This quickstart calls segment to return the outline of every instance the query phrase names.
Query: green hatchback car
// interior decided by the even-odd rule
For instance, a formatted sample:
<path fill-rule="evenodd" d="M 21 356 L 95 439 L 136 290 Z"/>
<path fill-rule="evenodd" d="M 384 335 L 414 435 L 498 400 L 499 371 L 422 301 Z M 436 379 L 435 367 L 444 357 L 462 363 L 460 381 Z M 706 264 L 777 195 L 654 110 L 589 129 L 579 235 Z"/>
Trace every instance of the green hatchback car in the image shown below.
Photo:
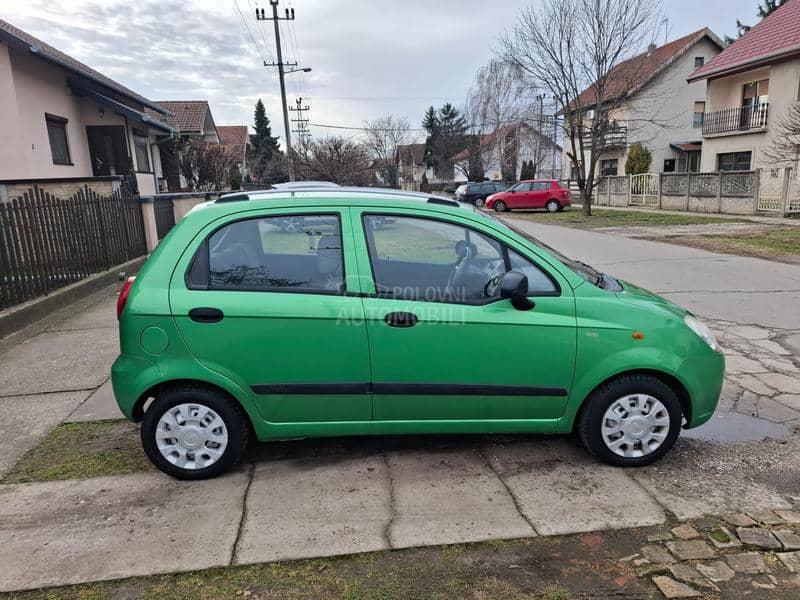
<path fill-rule="evenodd" d="M 681 430 L 706 423 L 716 408 L 723 380 L 724 357 L 710 329 L 684 309 L 642 289 L 579 263 L 470 205 L 414 193 L 356 188 L 298 189 L 227 195 L 191 210 L 160 243 L 136 277 L 126 282 L 118 301 L 121 351 L 111 370 L 114 393 L 124 415 L 141 424 L 141 440 L 148 457 L 161 471 L 181 479 L 203 479 L 221 474 L 240 462 L 251 436 L 261 441 L 305 437 L 387 434 L 502 433 L 577 433 L 588 451 L 604 462 L 624 466 L 646 465 L 666 454 Z"/>

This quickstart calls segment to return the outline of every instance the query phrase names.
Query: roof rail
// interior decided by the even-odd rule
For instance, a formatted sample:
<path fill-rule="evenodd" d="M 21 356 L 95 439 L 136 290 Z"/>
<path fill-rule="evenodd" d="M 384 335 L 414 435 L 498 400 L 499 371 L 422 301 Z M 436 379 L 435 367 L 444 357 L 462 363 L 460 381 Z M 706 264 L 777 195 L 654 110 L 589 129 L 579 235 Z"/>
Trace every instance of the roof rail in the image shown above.
<path fill-rule="evenodd" d="M 235 193 L 223 195 L 218 198 L 214 203 L 222 203 L 240 201 L 246 201 L 250 199 L 248 194 L 243 192 L 238 192 L 240 193 Z"/>
<path fill-rule="evenodd" d="M 427 199 L 427 203 L 444 205 L 447 206 L 459 207 L 461 205 L 457 201 L 444 198 L 436 197 L 431 197 Z"/>

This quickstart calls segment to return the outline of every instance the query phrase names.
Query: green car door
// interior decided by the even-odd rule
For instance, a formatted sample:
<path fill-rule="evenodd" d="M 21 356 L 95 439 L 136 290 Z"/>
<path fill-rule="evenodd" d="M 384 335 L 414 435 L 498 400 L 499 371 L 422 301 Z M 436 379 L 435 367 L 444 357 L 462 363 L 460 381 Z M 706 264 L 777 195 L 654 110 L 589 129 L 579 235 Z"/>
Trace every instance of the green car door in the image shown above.
<path fill-rule="evenodd" d="M 360 245 L 358 255 L 370 347 L 374 420 L 555 420 L 564 412 L 572 380 L 576 348 L 575 306 L 571 288 L 557 273 L 550 273 L 509 245 L 495 232 L 489 235 L 474 222 L 432 212 L 400 211 L 389 215 L 366 209 L 353 209 L 353 222 Z M 532 310 L 516 310 L 508 300 L 499 300 L 499 280 L 509 270 L 521 271 L 528 277 L 530 298 L 536 303 Z"/>
<path fill-rule="evenodd" d="M 345 274 L 357 272 L 351 244 L 341 242 L 352 239 L 348 215 L 326 209 L 324 213 L 306 208 L 291 212 L 262 211 L 237 214 L 204 228 L 178 263 L 170 284 L 170 304 L 177 326 L 195 358 L 203 365 L 226 376 L 249 392 L 265 421 L 279 423 L 349 421 L 371 420 L 371 400 L 366 390 L 370 370 L 366 329 L 360 299 L 346 295 Z"/>

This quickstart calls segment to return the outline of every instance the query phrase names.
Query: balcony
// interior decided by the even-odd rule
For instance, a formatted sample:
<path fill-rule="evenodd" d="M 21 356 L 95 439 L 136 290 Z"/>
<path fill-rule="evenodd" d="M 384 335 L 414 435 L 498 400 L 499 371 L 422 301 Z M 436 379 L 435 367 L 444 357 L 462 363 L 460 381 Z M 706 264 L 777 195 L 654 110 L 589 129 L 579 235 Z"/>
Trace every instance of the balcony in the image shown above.
<path fill-rule="evenodd" d="M 769 103 L 763 102 L 755 105 L 735 107 L 704 113 L 702 132 L 704 136 L 723 134 L 733 134 L 764 130 L 767 125 Z"/>
<path fill-rule="evenodd" d="M 597 149 L 600 151 L 615 148 L 623 148 L 627 143 L 627 138 L 628 128 L 624 126 L 610 126 L 597 140 Z M 585 134 L 584 139 L 584 146 L 590 144 L 591 137 Z"/>

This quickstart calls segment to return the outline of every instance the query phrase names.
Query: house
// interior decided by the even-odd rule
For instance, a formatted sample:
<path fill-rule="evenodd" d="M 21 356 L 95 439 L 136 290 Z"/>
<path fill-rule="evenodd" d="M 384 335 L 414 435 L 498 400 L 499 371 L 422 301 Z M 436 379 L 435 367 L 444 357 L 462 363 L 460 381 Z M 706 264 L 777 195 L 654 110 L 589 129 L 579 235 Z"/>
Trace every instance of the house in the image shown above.
<path fill-rule="evenodd" d="M 248 157 L 252 151 L 252 147 L 247 125 L 229 125 L 216 127 L 217 134 L 221 145 L 226 153 L 238 167 L 241 173 L 243 178 L 248 174 Z"/>
<path fill-rule="evenodd" d="M 688 79 L 693 84 L 705 84 L 705 110 L 702 121 L 702 148 L 701 167 L 703 171 L 726 170 L 745 170 L 776 166 L 776 156 L 769 154 L 772 141 L 782 135 L 780 128 L 781 120 L 790 106 L 800 100 L 800 0 L 789 0 L 718 55 L 690 75 Z M 788 160 L 796 160 L 796 156 L 789 156 Z"/>
<path fill-rule="evenodd" d="M 207 100 L 193 100 L 189 101 L 157 101 L 160 111 L 147 110 L 153 118 L 161 118 L 170 126 L 178 131 L 182 137 L 200 138 L 207 143 L 220 143 L 220 138 Z M 160 116 L 158 112 L 165 114 L 167 116 Z"/>
<path fill-rule="evenodd" d="M 624 167 L 630 146 L 638 141 L 652 153 L 651 173 L 699 171 L 703 139 L 702 132 L 705 92 L 701 82 L 687 82 L 687 77 L 719 54 L 726 45 L 713 32 L 705 28 L 658 47 L 651 45 L 646 52 L 619 63 L 608 74 L 609 84 L 604 92 L 605 96 L 602 100 L 613 106 L 607 115 L 612 125 L 600 141 L 596 176 L 624 174 Z M 580 94 L 579 103 L 589 119 L 594 118 L 596 107 L 596 91 L 592 85 Z M 567 152 L 571 152 L 571 143 L 564 143 L 564 164 L 570 164 Z"/>
<path fill-rule="evenodd" d="M 418 190 L 427 169 L 425 159 L 426 143 L 415 143 L 411 144 L 398 145 L 396 149 L 399 165 L 399 177 L 401 188 L 408 190 Z"/>
<path fill-rule="evenodd" d="M 525 123 L 520 123 L 507 125 L 481 137 L 478 146 L 485 177 L 491 180 L 519 179 L 523 162 L 532 161 L 537 173 L 537 177 L 546 178 L 561 178 L 561 165 L 562 147 L 554 142 L 552 138 Z M 471 148 L 466 148 L 452 157 L 455 168 L 455 182 L 464 182 L 468 180 L 470 156 Z"/>
<path fill-rule="evenodd" d="M 174 128 L 162 121 L 169 114 L 168 110 L 0 18 L 0 129 L 3 135 L 0 150 L 0 201 L 13 197 L 17 189 L 35 183 L 63 195 L 71 195 L 86 184 L 99 193 L 107 193 L 121 185 L 123 180 L 143 194 L 156 194 L 161 168 L 158 141 L 173 134 Z"/>

